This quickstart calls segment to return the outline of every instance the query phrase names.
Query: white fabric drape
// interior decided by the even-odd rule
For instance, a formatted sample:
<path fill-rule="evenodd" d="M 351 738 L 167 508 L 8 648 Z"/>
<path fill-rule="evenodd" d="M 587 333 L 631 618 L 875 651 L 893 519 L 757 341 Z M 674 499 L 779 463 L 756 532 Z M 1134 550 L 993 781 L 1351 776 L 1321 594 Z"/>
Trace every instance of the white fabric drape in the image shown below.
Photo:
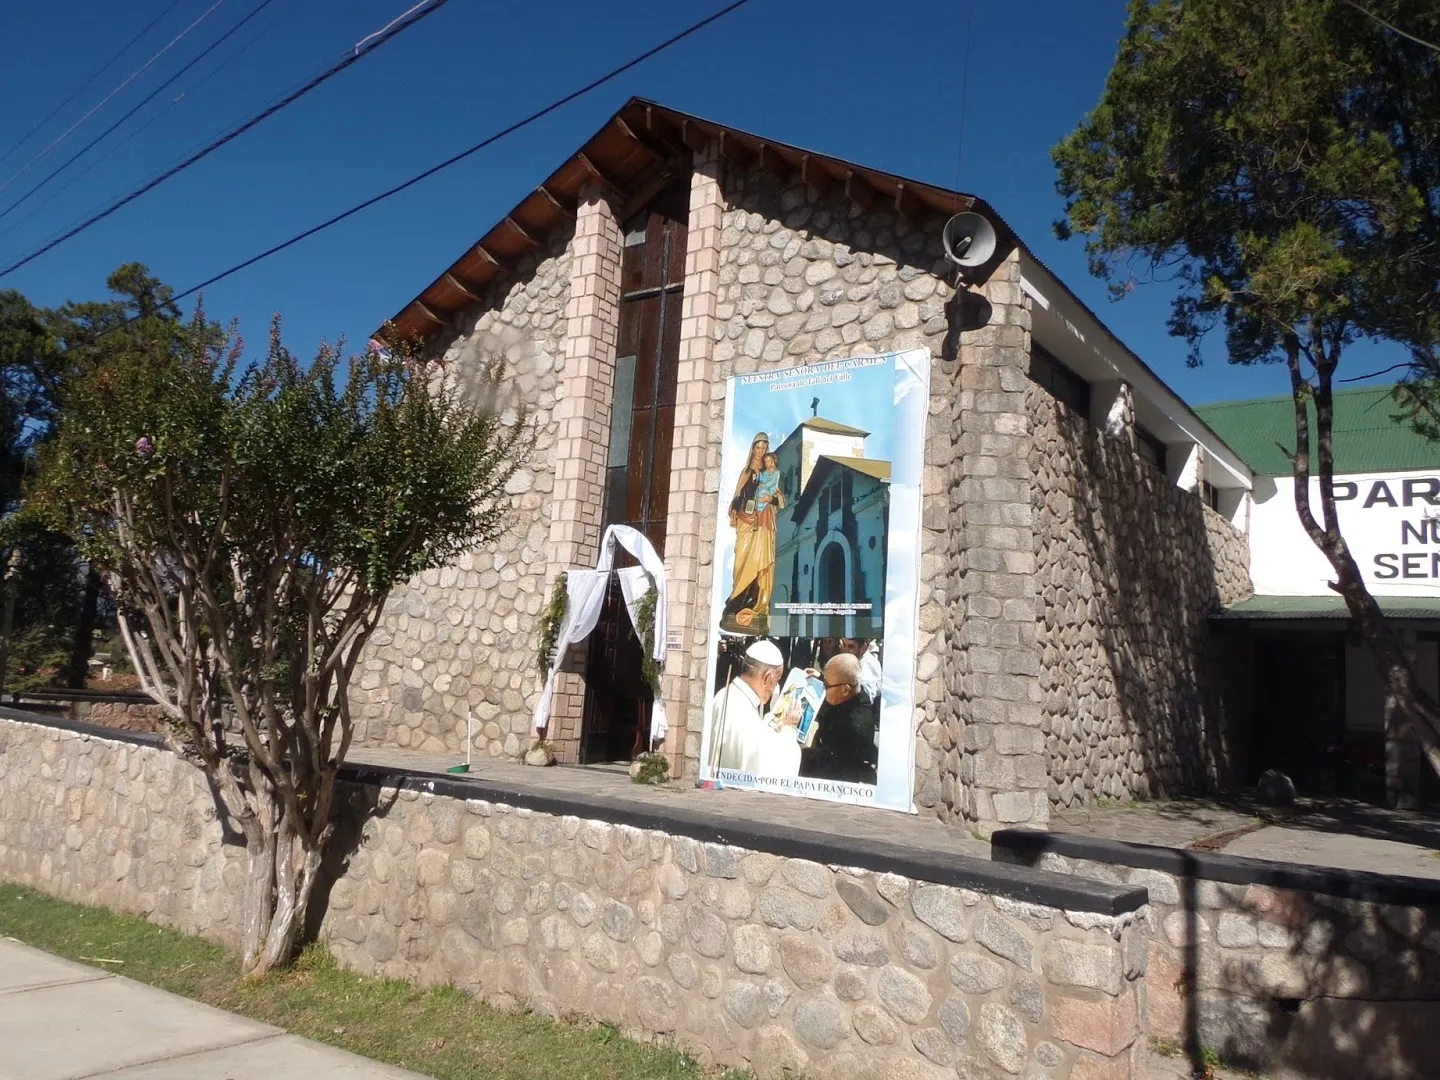
<path fill-rule="evenodd" d="M 617 570 L 626 607 L 638 635 L 638 614 L 640 601 L 650 591 L 649 578 L 653 578 L 657 594 L 655 607 L 653 657 L 663 669 L 667 635 L 667 594 L 663 562 L 645 536 L 629 526 L 615 525 L 608 528 L 602 540 L 595 569 L 572 569 L 566 572 L 567 612 L 559 631 L 551 669 L 534 712 L 533 725 L 536 732 L 543 735 L 548 725 L 560 660 L 571 646 L 587 637 L 598 622 L 617 543 L 639 561 L 640 566 Z M 668 723 L 661 700 L 656 697 L 652 706 L 649 743 L 652 747 L 668 733 Z"/>

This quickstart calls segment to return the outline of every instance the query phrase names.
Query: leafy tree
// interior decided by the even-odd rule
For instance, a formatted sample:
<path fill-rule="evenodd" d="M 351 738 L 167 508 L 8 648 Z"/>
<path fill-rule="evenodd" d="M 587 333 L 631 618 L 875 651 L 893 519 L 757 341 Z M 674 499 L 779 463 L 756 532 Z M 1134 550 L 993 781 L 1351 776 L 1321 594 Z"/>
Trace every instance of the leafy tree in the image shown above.
<path fill-rule="evenodd" d="M 287 960 L 293 952 L 332 828 L 333 787 L 353 734 L 348 692 L 354 669 L 394 585 L 496 537 L 504 525 L 502 490 L 528 446 L 529 421 L 502 423 L 497 379 L 478 401 L 459 402 L 418 359 L 372 351 L 347 361 L 325 346 L 307 369 L 281 345 L 277 321 L 264 360 L 242 368 L 237 338 L 197 313 L 189 322 L 146 317 L 144 333 L 94 339 L 104 362 L 85 366 L 64 389 L 57 436 L 44 452 L 35 498 L 103 573 L 121 608 L 120 628 L 144 689 L 164 708 L 171 723 L 170 744 L 204 770 L 221 808 L 246 839 L 247 883 L 242 902 L 244 969 L 258 975 Z"/>
<path fill-rule="evenodd" d="M 55 309 L 39 309 L 17 292 L 0 293 L 0 517 L 0 545 L 19 551 L 19 562 L 5 588 L 16 592 L 12 626 L 0 625 L 0 637 L 8 632 L 16 641 L 7 651 L 8 640 L 0 643 L 7 689 L 30 689 L 58 683 L 85 687 L 95 628 L 107 613 L 100 576 L 82 564 L 71 542 L 19 511 L 24 476 L 31 469 L 37 448 L 52 435 L 59 387 L 67 375 L 104 361 L 105 351 L 122 334 L 138 341 L 151 331 L 151 320 L 176 321 L 181 317 L 170 290 L 138 264 L 128 264 L 109 277 L 112 300 L 67 304 Z M 68 653 L 62 663 L 54 661 L 61 652 Z"/>
<path fill-rule="evenodd" d="M 19 498 L 22 479 L 31 449 L 47 430 L 53 411 L 54 395 L 59 376 L 61 351 L 46 322 L 45 313 L 33 306 L 17 291 L 0 292 L 0 514 L 11 512 Z"/>
<path fill-rule="evenodd" d="M 6 656 L 5 691 L 31 690 L 54 685 L 64 677 L 73 655 L 75 627 L 80 618 L 84 602 L 82 583 L 85 576 L 75 546 L 68 537 L 43 528 L 35 521 L 20 521 L 10 530 L 20 553 L 20 571 L 9 585 L 14 590 L 12 636 Z"/>
<path fill-rule="evenodd" d="M 1430 42 L 1440 38 L 1440 8 L 1428 0 L 1376 0 L 1364 6 L 1343 0 L 1131 0 L 1125 34 L 1098 107 L 1053 152 L 1067 214 L 1057 231 L 1086 235 L 1091 270 L 1121 295 L 1142 278 L 1159 274 L 1179 283 L 1169 326 L 1190 343 L 1192 363 L 1207 331 L 1223 325 L 1231 363 L 1284 362 L 1289 373 L 1295 406 L 1294 492 L 1301 523 L 1335 570 L 1334 582 L 1377 662 L 1388 691 L 1413 726 L 1432 765 L 1440 770 L 1440 712 L 1418 684 L 1397 632 L 1382 618 L 1337 523 L 1333 483 L 1333 391 L 1338 366 L 1348 346 L 1367 336 L 1396 341 L 1408 351 L 1407 398 L 1413 413 L 1422 419 L 1435 401 L 1437 343 L 1440 339 L 1440 53 L 1383 25 L 1385 21 Z M 1312 503 L 1312 474 L 1318 478 L 1319 516 Z"/>

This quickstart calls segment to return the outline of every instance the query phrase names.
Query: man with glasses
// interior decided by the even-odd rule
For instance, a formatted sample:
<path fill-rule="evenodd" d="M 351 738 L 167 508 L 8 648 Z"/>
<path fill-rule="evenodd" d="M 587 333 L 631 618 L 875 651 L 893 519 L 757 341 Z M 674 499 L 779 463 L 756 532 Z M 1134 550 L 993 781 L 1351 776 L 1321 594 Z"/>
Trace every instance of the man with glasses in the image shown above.
<path fill-rule="evenodd" d="M 739 675 L 716 695 L 712 703 L 712 752 L 716 768 L 743 772 L 755 776 L 791 778 L 796 776 L 801 754 L 793 726 L 787 726 L 770 715 L 769 707 L 783 675 L 784 660 L 779 648 L 771 641 L 760 639 L 749 645 L 742 657 Z"/>
<path fill-rule="evenodd" d="M 859 659 L 851 653 L 841 652 L 830 659 L 823 668 L 825 698 L 816 718 L 817 733 L 811 747 L 802 750 L 799 771 L 801 777 L 872 784 L 876 783 L 876 715 L 871 703 L 861 691 L 861 668 Z"/>
<path fill-rule="evenodd" d="M 870 642 L 865 640 L 845 638 L 840 640 L 839 649 L 856 657 L 860 664 L 860 683 L 862 692 L 876 705 L 880 702 L 883 675 L 881 665 Z"/>

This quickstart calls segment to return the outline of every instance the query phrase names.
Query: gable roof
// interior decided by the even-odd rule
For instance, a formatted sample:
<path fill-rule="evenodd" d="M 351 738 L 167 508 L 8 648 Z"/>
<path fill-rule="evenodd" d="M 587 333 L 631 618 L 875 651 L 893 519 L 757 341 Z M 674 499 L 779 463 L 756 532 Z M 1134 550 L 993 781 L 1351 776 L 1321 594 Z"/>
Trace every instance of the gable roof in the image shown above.
<path fill-rule="evenodd" d="M 398 336 L 426 338 L 446 328 L 451 317 L 480 299 L 482 291 L 511 264 L 542 245 L 544 237 L 557 226 L 575 219 L 580 191 L 592 179 L 624 196 L 624 221 L 664 187 L 691 153 L 717 141 L 723 157 L 739 166 L 760 168 L 789 180 L 801 179 L 821 195 L 833 189 L 841 191 L 862 211 L 882 200 L 891 201 L 898 213 L 916 220 L 931 216 L 946 216 L 973 208 L 991 218 L 1000 233 L 1018 243 L 995 211 L 977 198 L 768 139 L 674 110 L 638 97 L 630 99 L 599 131 L 390 320 Z"/>
<path fill-rule="evenodd" d="M 539 249 L 552 229 L 575 220 L 580 192 L 592 180 L 621 195 L 620 219 L 626 221 L 662 190 L 680 170 L 688 169 L 691 153 L 716 143 L 723 159 L 740 168 L 758 168 L 789 182 L 803 182 L 820 196 L 838 190 L 862 213 L 888 201 L 899 215 L 917 222 L 929 219 L 931 228 L 952 214 L 972 209 L 990 219 L 997 232 L 996 264 L 1017 246 L 1022 255 L 1022 288 L 1033 295 L 1037 284 L 1054 283 L 1054 293 L 1036 297 L 1046 311 L 1058 301 L 1074 309 L 1064 323 L 1091 324 L 1123 354 L 1123 365 L 1114 370 L 1137 386 L 1149 382 L 1181 413 L 1199 420 L 1194 411 L 1135 353 L 1118 340 L 1098 316 L 1043 263 L 990 204 L 981 198 L 771 140 L 634 96 L 602 128 L 375 334 L 427 339 L 448 329 L 454 316 L 483 298 L 484 290 L 524 256 Z M 1241 459 L 1212 431 L 1213 439 L 1200 438 L 1227 469 L 1243 470 Z M 1250 477 L 1236 472 L 1236 478 L 1248 489 Z"/>
<path fill-rule="evenodd" d="M 891 461 L 831 455 L 820 455 L 806 485 L 796 500 L 792 513 L 798 517 L 816 499 L 831 471 L 846 468 L 887 485 L 892 478 L 892 465 Z"/>
<path fill-rule="evenodd" d="M 892 463 L 888 461 L 860 458 L 823 455 L 818 460 L 822 462 L 832 462 L 837 467 L 848 468 L 875 479 L 889 482 L 892 475 Z"/>
<path fill-rule="evenodd" d="M 832 434 L 855 436 L 868 436 L 870 432 L 821 417 L 812 417 L 802 422 L 798 427 L 810 428 L 819 431 Z"/>
<path fill-rule="evenodd" d="M 1392 396 L 1393 385 L 1335 391 L 1334 398 L 1334 428 L 1335 472 L 1340 473 L 1372 473 L 1440 468 L 1440 445 L 1422 437 L 1402 418 L 1397 418 L 1398 408 Z M 1293 471 L 1290 457 L 1296 444 L 1293 398 L 1285 396 L 1194 406 L 1194 410 L 1258 474 L 1287 477 Z M 1315 413 L 1312 405 L 1310 415 L 1313 426 Z"/>

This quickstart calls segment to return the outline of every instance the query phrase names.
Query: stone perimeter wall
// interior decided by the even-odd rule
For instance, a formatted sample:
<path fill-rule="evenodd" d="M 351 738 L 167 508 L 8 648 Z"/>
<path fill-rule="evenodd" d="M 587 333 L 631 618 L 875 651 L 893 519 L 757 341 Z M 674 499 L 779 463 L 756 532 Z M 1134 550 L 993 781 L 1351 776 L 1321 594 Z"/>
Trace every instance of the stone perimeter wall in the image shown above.
<path fill-rule="evenodd" d="M 530 709 L 539 690 L 534 625 L 548 598 L 546 586 L 559 423 L 555 411 L 567 326 L 566 310 L 571 283 L 573 230 L 559 229 L 465 314 L 441 353 L 445 379 L 463 394 L 477 390 L 477 377 L 486 363 L 503 360 L 505 379 L 529 409 L 537 433 L 532 455 L 507 486 L 512 513 L 509 527 L 485 549 L 462 554 L 454 565 L 428 571 L 394 591 L 366 652 L 350 691 L 358 745 L 404 747 L 432 754 L 451 753 L 465 746 L 467 706 L 475 711 L 477 755 L 517 757 L 527 748 L 530 736 Z"/>
<path fill-rule="evenodd" d="M 498 1005 L 522 1005 L 552 1016 L 573 1014 L 614 1023 L 635 1036 L 669 1038 L 707 1063 L 810 1078 L 1125 1080 L 1138 1076 L 1145 997 L 1144 911 L 1120 918 L 1062 911 L 890 875 L 856 871 L 622 826 L 388 788 L 349 786 L 341 823 L 349 863 L 332 887 L 321 934 L 341 962 L 358 971 L 428 983 L 453 983 Z M 29 885 L 77 902 L 99 904 L 224 942 L 233 940 L 244 848 L 227 843 L 201 773 L 162 750 L 0 718 L 0 880 Z"/>
<path fill-rule="evenodd" d="M 1201 1045 L 1219 1053 L 1226 1063 L 1313 1080 L 1419 1080 L 1440 1075 L 1440 1044 L 1433 1035 L 1440 1020 L 1440 908 L 1359 901 L 1304 890 L 1180 877 L 1163 871 L 1068 857 L 1049 851 L 1033 863 L 1037 868 L 1110 882 L 1142 885 L 1149 892 L 1145 1029 L 1149 1037 L 1183 1045 L 1192 1014 Z"/>
<path fill-rule="evenodd" d="M 1026 394 L 1032 437 L 1041 686 L 1050 801 L 1061 808 L 1089 804 L 1099 797 L 1123 800 L 1205 791 L 1229 774 L 1232 752 L 1207 619 L 1218 609 L 1250 595 L 1248 540 L 1195 494 L 1182 489 L 1137 456 L 1126 438 L 1104 434 L 1083 417 L 1033 383 Z"/>

